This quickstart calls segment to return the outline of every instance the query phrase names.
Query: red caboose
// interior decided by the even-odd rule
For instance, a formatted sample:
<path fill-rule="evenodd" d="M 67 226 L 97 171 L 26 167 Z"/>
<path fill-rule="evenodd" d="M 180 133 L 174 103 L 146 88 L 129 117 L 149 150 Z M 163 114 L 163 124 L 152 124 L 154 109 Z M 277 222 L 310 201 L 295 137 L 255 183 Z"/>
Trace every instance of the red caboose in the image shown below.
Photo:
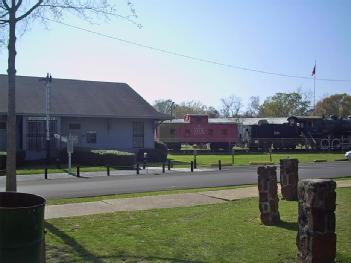
<path fill-rule="evenodd" d="M 235 144 L 239 142 L 239 138 L 238 125 L 231 120 L 225 119 L 216 119 L 218 118 L 209 119 L 207 115 L 192 114 L 188 114 L 182 119 L 177 119 L 164 122 L 158 126 L 156 135 L 157 139 L 167 144 L 168 148 L 175 150 L 180 150 L 182 144 L 199 145 L 210 144 L 211 150 L 230 149 Z"/>

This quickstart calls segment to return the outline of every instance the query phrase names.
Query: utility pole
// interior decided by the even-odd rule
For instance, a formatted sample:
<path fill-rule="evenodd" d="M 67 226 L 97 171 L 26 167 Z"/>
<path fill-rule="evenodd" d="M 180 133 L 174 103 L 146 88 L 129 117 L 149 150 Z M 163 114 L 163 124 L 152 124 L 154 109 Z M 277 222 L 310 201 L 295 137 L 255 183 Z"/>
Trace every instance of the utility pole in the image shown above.
<path fill-rule="evenodd" d="M 50 97 L 52 77 L 51 74 L 47 73 L 47 76 L 44 78 L 38 80 L 45 83 L 46 107 L 46 111 L 45 109 L 46 115 L 46 160 L 48 165 L 50 161 L 50 102 Z"/>
<path fill-rule="evenodd" d="M 172 121 L 173 115 L 173 107 L 175 103 L 176 102 L 171 101 L 171 105 L 170 109 L 171 107 L 170 111 L 171 109 L 170 113 L 171 117 L 171 121 Z"/>
<path fill-rule="evenodd" d="M 174 103 L 171 99 L 170 101 L 171 102 L 170 109 L 170 113 L 171 117 L 169 125 L 169 135 L 172 142 L 173 144 L 174 140 L 172 139 L 174 139 L 171 133 L 172 124 L 173 114 L 173 107 L 175 103 L 175 101 Z"/>
<path fill-rule="evenodd" d="M 315 64 L 313 69 L 312 74 L 314 82 L 313 97 L 314 97 L 313 100 L 313 112 L 315 112 L 315 105 L 316 107 L 315 98 L 316 82 L 316 61 L 315 59 Z"/>

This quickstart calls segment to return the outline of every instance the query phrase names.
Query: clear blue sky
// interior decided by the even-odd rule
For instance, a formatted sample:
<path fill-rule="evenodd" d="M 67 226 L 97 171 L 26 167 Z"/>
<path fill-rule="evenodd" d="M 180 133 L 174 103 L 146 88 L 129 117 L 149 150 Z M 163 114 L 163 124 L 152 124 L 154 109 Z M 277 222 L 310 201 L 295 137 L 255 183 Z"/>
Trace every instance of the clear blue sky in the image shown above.
<path fill-rule="evenodd" d="M 351 79 L 351 1 L 347 0 L 324 1 L 274 0 L 232 0 L 133 0 L 138 16 L 137 22 L 142 24 L 142 29 L 120 18 L 113 19 L 106 23 L 100 20 L 98 24 L 91 25 L 72 17 L 66 17 L 65 22 L 113 36 L 164 49 L 192 56 L 250 68 L 294 75 L 310 76 L 316 59 L 318 78 Z M 208 105 L 219 106 L 221 98 L 229 96 L 233 94 L 242 98 L 245 104 L 249 96 L 260 96 L 261 100 L 278 92 L 290 92 L 299 89 L 310 93 L 313 89 L 313 80 L 287 78 L 261 74 L 198 62 L 133 46 L 114 40 L 79 31 L 60 25 L 50 23 L 47 30 L 43 25 L 35 24 L 18 41 L 17 71 L 19 75 L 42 76 L 51 71 L 53 77 L 122 82 L 128 83 L 150 103 L 157 99 L 171 99 L 177 102 L 188 100 L 198 100 Z M 317 99 L 329 94 L 345 92 L 351 93 L 351 82 L 333 82 L 317 81 L 316 90 Z M 0 57 L 2 62 L 1 73 L 6 73 L 7 51 L 3 48 Z M 120 14 L 129 14 L 125 1 L 119 0 Z"/>

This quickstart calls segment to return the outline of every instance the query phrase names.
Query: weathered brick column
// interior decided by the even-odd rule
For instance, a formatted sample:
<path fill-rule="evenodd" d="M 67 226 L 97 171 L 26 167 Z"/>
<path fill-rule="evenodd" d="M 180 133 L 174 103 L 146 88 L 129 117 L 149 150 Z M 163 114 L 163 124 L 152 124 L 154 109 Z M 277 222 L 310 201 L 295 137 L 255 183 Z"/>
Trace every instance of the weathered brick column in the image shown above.
<path fill-rule="evenodd" d="M 298 159 L 281 159 L 280 162 L 280 177 L 281 191 L 283 198 L 284 199 L 288 201 L 297 201 L 298 199 L 297 195 L 298 173 Z"/>
<path fill-rule="evenodd" d="M 336 184 L 333 180 L 313 179 L 300 181 L 298 185 L 298 232 L 296 240 L 298 251 L 297 255 L 300 262 L 308 263 L 312 263 L 316 262 L 321 263 L 334 262 L 336 253 L 335 215 L 334 213 L 336 205 L 336 194 L 335 192 Z"/>
<path fill-rule="evenodd" d="M 258 168 L 258 179 L 259 201 L 259 208 L 261 213 L 260 217 L 261 221 L 264 225 L 274 225 L 279 223 L 280 219 L 278 208 L 278 203 L 279 201 L 278 194 L 276 168 L 277 167 L 263 166 Z"/>

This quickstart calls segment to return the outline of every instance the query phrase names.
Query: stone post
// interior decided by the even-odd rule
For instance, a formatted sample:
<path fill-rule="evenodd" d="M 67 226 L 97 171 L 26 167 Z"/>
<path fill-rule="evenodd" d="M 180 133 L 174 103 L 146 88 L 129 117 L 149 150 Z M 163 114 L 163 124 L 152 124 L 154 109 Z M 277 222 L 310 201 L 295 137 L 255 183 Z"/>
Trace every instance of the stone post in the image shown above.
<path fill-rule="evenodd" d="M 259 201 L 259 208 L 261 213 L 260 217 L 261 221 L 264 225 L 274 225 L 279 223 L 280 219 L 278 208 L 278 201 L 279 203 L 278 194 L 276 169 L 277 167 L 263 166 L 258 168 L 258 179 Z"/>
<path fill-rule="evenodd" d="M 336 205 L 336 194 L 335 192 L 336 184 L 333 180 L 313 179 L 299 181 L 298 187 L 298 232 L 296 240 L 298 251 L 297 255 L 300 262 L 308 263 L 312 263 L 316 262 L 321 263 L 334 262 L 336 254 L 335 214 L 334 213 Z"/>
<path fill-rule="evenodd" d="M 280 162 L 280 177 L 281 191 L 283 198 L 284 199 L 288 201 L 296 201 L 298 200 L 297 195 L 298 173 L 298 159 L 281 159 Z"/>

